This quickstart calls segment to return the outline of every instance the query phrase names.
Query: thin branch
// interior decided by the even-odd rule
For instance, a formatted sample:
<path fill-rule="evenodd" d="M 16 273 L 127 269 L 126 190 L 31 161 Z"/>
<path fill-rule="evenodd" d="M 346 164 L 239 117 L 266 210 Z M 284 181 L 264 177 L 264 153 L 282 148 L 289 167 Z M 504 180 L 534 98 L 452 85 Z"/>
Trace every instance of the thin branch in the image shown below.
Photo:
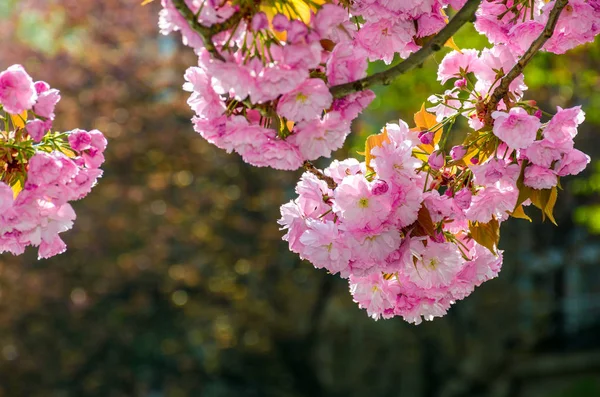
<path fill-rule="evenodd" d="M 320 170 L 315 167 L 311 162 L 307 160 L 308 161 L 304 161 L 303 166 L 305 170 L 311 173 L 316 176 L 319 180 L 322 180 L 326 182 L 329 188 L 333 190 L 337 187 L 337 183 L 334 180 L 334 179 L 326 175 Z"/>
<path fill-rule="evenodd" d="M 336 98 L 340 98 L 352 93 L 361 91 L 373 85 L 388 85 L 397 77 L 421 64 L 431 55 L 435 52 L 439 51 L 450 38 L 465 24 L 473 19 L 476 11 L 482 0 L 468 0 L 447 25 L 430 40 L 424 46 L 401 63 L 385 71 L 377 73 L 362 79 L 347 83 L 331 87 L 330 92 Z"/>
<path fill-rule="evenodd" d="M 174 6 L 188 23 L 190 27 L 200 35 L 203 41 L 205 47 L 213 57 L 224 62 L 224 59 L 215 46 L 212 40 L 212 37 L 220 32 L 228 30 L 234 27 L 244 17 L 248 10 L 242 9 L 238 10 L 232 17 L 221 23 L 213 25 L 209 27 L 200 24 L 197 17 L 187 5 L 184 0 L 171 0 Z"/>
<path fill-rule="evenodd" d="M 541 49 L 548 39 L 552 37 L 561 12 L 568 3 L 568 0 L 557 0 L 549 15 L 547 23 L 541 34 L 536 38 L 528 49 L 514 66 L 501 80 L 499 86 L 495 89 L 490 97 L 486 107 L 486 114 L 485 118 L 486 124 L 491 125 L 492 121 L 491 115 L 496 109 L 499 102 L 508 94 L 510 85 L 521 73 L 537 52 Z"/>

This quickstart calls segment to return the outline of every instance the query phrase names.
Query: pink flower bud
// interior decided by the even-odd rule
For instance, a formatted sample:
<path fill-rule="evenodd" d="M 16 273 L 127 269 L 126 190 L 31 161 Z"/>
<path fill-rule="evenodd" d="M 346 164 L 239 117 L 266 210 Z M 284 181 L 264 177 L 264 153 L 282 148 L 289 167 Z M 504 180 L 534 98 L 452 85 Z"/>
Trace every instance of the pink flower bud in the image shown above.
<path fill-rule="evenodd" d="M 289 27 L 287 31 L 287 41 L 290 43 L 296 43 L 304 39 L 308 32 L 308 28 L 304 23 L 299 20 L 293 19 L 290 23 Z"/>
<path fill-rule="evenodd" d="M 536 118 L 537 117 L 539 119 L 543 118 L 542 117 L 542 112 L 539 108 L 538 110 L 536 110 L 534 114 Z"/>
<path fill-rule="evenodd" d="M 458 146 L 455 146 L 451 149 L 450 154 L 451 158 L 456 161 L 462 159 L 465 155 L 467 151 L 466 147 L 465 147 L 461 145 L 456 145 Z"/>
<path fill-rule="evenodd" d="M 72 149 L 79 152 L 85 150 L 92 148 L 91 144 L 92 138 L 90 134 L 86 131 L 77 129 L 70 132 L 68 139 L 69 143 Z"/>
<path fill-rule="evenodd" d="M 273 26 L 276 31 L 285 31 L 288 29 L 290 22 L 286 16 L 282 14 L 276 14 L 273 18 L 272 22 Z"/>
<path fill-rule="evenodd" d="M 255 14 L 252 19 L 251 26 L 253 31 L 257 31 L 262 30 L 268 28 L 268 20 L 266 15 L 264 12 L 260 12 L 256 14 Z"/>
<path fill-rule="evenodd" d="M 383 180 L 378 180 L 376 181 L 375 181 L 373 186 L 372 189 L 372 194 L 376 196 L 384 194 L 388 191 L 389 187 L 387 183 Z"/>
<path fill-rule="evenodd" d="M 479 159 L 476 157 L 474 157 L 470 159 L 470 162 L 475 165 L 479 163 Z"/>
<path fill-rule="evenodd" d="M 456 193 L 455 198 L 454 196 L 455 203 L 460 209 L 465 210 L 469 208 L 471 203 L 472 197 L 472 193 L 468 188 L 464 188 L 462 189 Z"/>
<path fill-rule="evenodd" d="M 34 86 L 38 95 L 50 89 L 50 85 L 47 83 L 43 81 L 38 81 L 34 83 Z"/>
<path fill-rule="evenodd" d="M 431 153 L 428 159 L 428 162 L 431 168 L 434 169 L 438 170 L 442 168 L 444 166 L 445 162 L 445 156 L 442 152 L 438 150 Z"/>
<path fill-rule="evenodd" d="M 35 142 L 40 142 L 49 128 L 46 128 L 46 123 L 44 121 L 37 119 L 28 121 L 25 128 L 27 132 L 30 136 Z"/>
<path fill-rule="evenodd" d="M 432 144 L 434 139 L 434 133 L 430 131 L 421 131 L 418 136 L 422 144 Z"/>
<path fill-rule="evenodd" d="M 436 231 L 433 237 L 432 235 L 431 238 L 434 242 L 439 243 L 443 243 L 446 241 L 443 232 L 437 231 Z"/>
<path fill-rule="evenodd" d="M 465 78 L 461 78 L 463 79 L 456 80 L 454 84 L 455 87 L 461 89 L 467 86 L 467 80 Z"/>

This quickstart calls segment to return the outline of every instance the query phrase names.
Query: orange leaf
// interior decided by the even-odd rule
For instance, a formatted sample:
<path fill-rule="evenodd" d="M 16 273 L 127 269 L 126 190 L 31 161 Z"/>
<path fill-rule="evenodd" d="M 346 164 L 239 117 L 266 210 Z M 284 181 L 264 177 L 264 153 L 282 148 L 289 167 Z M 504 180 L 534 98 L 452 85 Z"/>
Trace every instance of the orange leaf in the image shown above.
<path fill-rule="evenodd" d="M 418 146 L 426 152 L 431 153 L 435 149 L 435 145 L 439 142 L 443 130 L 441 126 L 438 126 L 435 115 L 426 111 L 424 102 L 421 108 L 418 112 L 414 114 L 414 122 L 415 122 L 417 131 L 424 131 L 428 130 L 434 132 L 434 139 L 432 145 L 420 145 Z"/>
<path fill-rule="evenodd" d="M 444 45 L 444 46 L 452 49 L 460 53 L 462 53 L 461 49 L 458 47 L 454 41 L 455 40 L 451 37 L 452 38 L 448 39 Z"/>
<path fill-rule="evenodd" d="M 369 172 L 375 171 L 370 167 L 370 160 L 375 157 L 371 154 L 371 150 L 375 147 L 381 147 L 383 144 L 383 142 L 390 142 L 387 134 L 387 130 L 384 126 L 383 131 L 379 134 L 374 134 L 367 137 L 365 144 L 365 151 L 364 153 L 365 157 L 365 161 L 366 167 Z"/>
<path fill-rule="evenodd" d="M 27 118 L 27 112 L 26 110 L 19 114 L 14 114 L 16 115 L 10 114 L 10 115 L 12 122 L 16 129 L 23 128 L 25 127 L 25 121 Z"/>

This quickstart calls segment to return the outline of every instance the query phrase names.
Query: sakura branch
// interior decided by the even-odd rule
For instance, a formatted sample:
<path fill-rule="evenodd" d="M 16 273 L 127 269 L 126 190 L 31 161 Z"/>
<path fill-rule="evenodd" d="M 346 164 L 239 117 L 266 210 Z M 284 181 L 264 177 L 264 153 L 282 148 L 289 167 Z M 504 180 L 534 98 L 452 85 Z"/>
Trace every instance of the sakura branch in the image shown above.
<path fill-rule="evenodd" d="M 445 27 L 425 44 L 421 49 L 411 55 L 405 60 L 399 64 L 385 71 L 377 73 L 359 80 L 331 87 L 330 91 L 335 98 L 343 97 L 352 93 L 357 92 L 376 85 L 389 85 L 394 79 L 420 65 L 430 56 L 441 49 L 448 40 L 464 25 L 468 22 L 472 21 L 474 17 L 481 0 L 468 0 L 465 4 Z"/>
<path fill-rule="evenodd" d="M 233 14 L 233 16 L 221 23 L 215 24 L 209 27 L 203 25 L 198 22 L 199 14 L 202 12 L 200 8 L 195 14 L 188 6 L 185 0 L 172 0 L 173 5 L 193 30 L 199 34 L 207 51 L 216 59 L 223 61 L 224 59 L 215 46 L 213 42 L 213 37 L 220 32 L 228 30 L 238 24 L 245 14 L 245 12 L 239 11 Z"/>
<path fill-rule="evenodd" d="M 509 91 L 509 86 L 523 71 L 526 66 L 533 58 L 535 54 L 541 50 L 544 45 L 552 36 L 557 25 L 560 14 L 568 3 L 568 0 L 557 0 L 549 14 L 547 22 L 541 34 L 535 39 L 531 45 L 509 72 L 502 78 L 498 86 L 491 95 L 487 104 L 486 123 L 492 125 L 492 114 L 497 107 L 500 100 L 504 99 Z"/>
<path fill-rule="evenodd" d="M 317 177 L 317 179 L 324 181 L 330 189 L 334 189 L 338 186 L 334 179 L 326 175 L 320 170 L 315 167 L 310 161 L 305 161 L 303 165 L 304 169 Z"/>
<path fill-rule="evenodd" d="M 600 31 L 600 6 L 597 1 L 578 0 L 532 1 L 510 0 L 354 1 L 344 7 L 332 2 L 293 1 L 257 2 L 243 11 L 231 2 L 164 0 L 159 22 L 162 34 L 181 31 L 183 42 L 198 54 L 198 66 L 189 67 L 185 76 L 194 129 L 209 142 L 229 152 L 236 152 L 251 165 L 293 170 L 303 166 L 305 170 L 296 188 L 298 197 L 281 207 L 281 225 L 290 249 L 319 268 L 347 279 L 353 299 L 375 319 L 399 316 L 412 324 L 444 315 L 452 304 L 468 296 L 476 287 L 498 275 L 502 265 L 502 252 L 498 247 L 501 224 L 510 217 L 531 220 L 524 208 L 537 207 L 552 223 L 560 178 L 581 172 L 591 159 L 574 147 L 574 139 L 585 115 L 579 106 L 560 109 L 547 121 L 534 101 L 524 99 L 527 88 L 522 72 L 535 53 L 541 50 L 561 54 L 578 45 L 592 41 Z M 415 67 L 444 46 L 463 25 L 474 20 L 475 29 L 490 41 L 492 48 L 455 50 L 446 55 L 438 67 L 437 78 L 442 84 L 454 82 L 445 92 L 429 97 L 430 107 L 421 106 L 410 125 L 403 120 L 388 124 L 365 141 L 364 161 L 351 158 L 332 162 L 325 170 L 319 170 L 310 162 L 341 148 L 353 122 L 375 97 L 369 86 L 388 83 Z M 405 60 L 383 72 L 367 76 L 368 62 L 381 60 L 390 66 L 396 55 Z M 464 141 L 450 149 L 445 146 L 450 134 L 467 124 Z M 458 11 L 448 23 L 445 11 L 449 6 Z"/>

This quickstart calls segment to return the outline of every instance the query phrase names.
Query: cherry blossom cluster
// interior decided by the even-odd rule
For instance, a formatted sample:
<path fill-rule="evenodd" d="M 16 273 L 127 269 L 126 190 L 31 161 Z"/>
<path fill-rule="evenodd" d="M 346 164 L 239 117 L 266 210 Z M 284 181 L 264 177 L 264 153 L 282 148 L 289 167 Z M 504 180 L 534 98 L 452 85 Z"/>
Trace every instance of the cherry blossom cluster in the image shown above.
<path fill-rule="evenodd" d="M 419 48 L 417 41 L 440 30 L 447 23 L 443 8 L 448 5 L 448 1 L 407 1 L 392 5 L 387 2 L 354 2 L 350 9 L 331 3 L 301 11 L 292 12 L 274 9 L 260 11 L 241 19 L 232 27 L 211 37 L 217 55 L 207 49 L 200 33 L 193 29 L 170 0 L 163 0 L 159 24 L 163 34 L 181 30 L 184 43 L 194 48 L 199 56 L 199 66 L 188 69 L 184 89 L 192 93 L 187 103 L 197 115 L 192 120 L 195 130 L 208 141 L 229 152 L 236 151 L 249 164 L 288 170 L 298 169 L 304 161 L 330 156 L 331 152 L 341 147 L 350 130 L 352 120 L 372 101 L 374 94 L 367 90 L 338 99 L 332 97 L 329 88 L 365 77 L 368 60 L 383 60 L 389 64 L 397 52 L 402 58 Z M 198 16 L 197 21 L 206 28 L 227 21 L 236 11 L 232 4 L 206 1 L 186 1 L 189 10 Z M 452 1 L 453 6 L 458 7 L 465 1 Z"/>
<path fill-rule="evenodd" d="M 4 127 L 0 134 L 0 253 L 7 252 L 17 255 L 22 254 L 27 246 L 39 247 L 38 258 L 46 258 L 65 252 L 66 246 L 58 234 L 71 229 L 76 214 L 68 202 L 86 197 L 102 173 L 99 168 L 104 161 L 103 153 L 107 143 L 103 134 L 96 130 L 87 132 L 79 129 L 64 133 L 51 132 L 55 107 L 60 99 L 60 92 L 42 81 L 34 82 L 21 65 L 14 65 L 0 73 L 0 114 Z"/>
<path fill-rule="evenodd" d="M 502 45 L 489 50 L 466 50 L 449 53 L 440 64 L 438 76 L 443 83 L 453 79 L 454 88 L 429 99 L 436 105 L 430 109 L 435 115 L 422 111 L 415 116 L 417 126 L 411 130 L 402 120 L 399 124 L 388 124 L 380 135 L 367 140 L 366 161 L 361 163 L 353 159 L 335 161 L 323 171 L 305 172 L 296 188 L 297 198 L 282 206 L 280 223 L 287 232 L 284 237 L 291 249 L 316 267 L 348 279 L 354 300 L 375 319 L 402 316 L 406 321 L 416 323 L 444 315 L 451 304 L 469 295 L 475 287 L 497 275 L 502 265 L 502 252 L 497 249 L 500 225 L 511 216 L 529 219 L 522 207 L 534 204 L 553 221 L 552 212 L 560 177 L 580 173 L 590 161 L 589 157 L 575 148 L 573 140 L 585 116 L 580 107 L 559 110 L 546 122 L 542 122 L 543 114 L 532 101 L 521 102 L 524 87 L 522 76 L 516 78 L 488 121 L 485 107 L 499 82 L 498 73 L 510 69 L 516 61 L 513 54 Z M 462 144 L 446 150 L 446 142 L 457 117 L 467 117 L 471 130 Z"/>
<path fill-rule="evenodd" d="M 549 13 L 555 5 L 555 1 L 536 0 L 532 1 L 512 0 L 492 0 L 483 2 L 476 15 L 475 28 L 481 33 L 485 35 L 492 44 L 505 44 L 515 55 L 522 55 L 536 38 L 542 33 L 548 20 Z M 562 13 L 552 36 L 547 42 L 543 49 L 557 54 L 561 54 L 579 45 L 593 41 L 596 35 L 600 34 L 600 2 L 596 0 L 570 0 Z"/>
<path fill-rule="evenodd" d="M 493 252 L 476 242 L 469 234 L 469 220 L 480 209 L 472 201 L 474 184 L 465 182 L 451 181 L 448 169 L 427 158 L 420 160 L 423 149 L 417 131 L 410 131 L 404 121 L 397 124 L 388 124 L 384 129 L 385 138 L 380 146 L 372 149 L 371 167 L 352 159 L 334 162 L 322 172 L 336 183 L 333 189 L 327 182 L 308 172 L 304 173 L 296 188 L 298 198 L 282 206 L 280 224 L 288 231 L 283 240 L 288 241 L 290 249 L 319 267 L 348 279 L 354 300 L 375 319 L 402 316 L 406 321 L 418 324 L 424 318 L 428 320 L 444 315 L 451 304 L 469 295 L 475 287 L 497 275 L 501 267 L 502 253 L 494 248 Z M 486 212 L 504 212 L 490 203 Z"/>

